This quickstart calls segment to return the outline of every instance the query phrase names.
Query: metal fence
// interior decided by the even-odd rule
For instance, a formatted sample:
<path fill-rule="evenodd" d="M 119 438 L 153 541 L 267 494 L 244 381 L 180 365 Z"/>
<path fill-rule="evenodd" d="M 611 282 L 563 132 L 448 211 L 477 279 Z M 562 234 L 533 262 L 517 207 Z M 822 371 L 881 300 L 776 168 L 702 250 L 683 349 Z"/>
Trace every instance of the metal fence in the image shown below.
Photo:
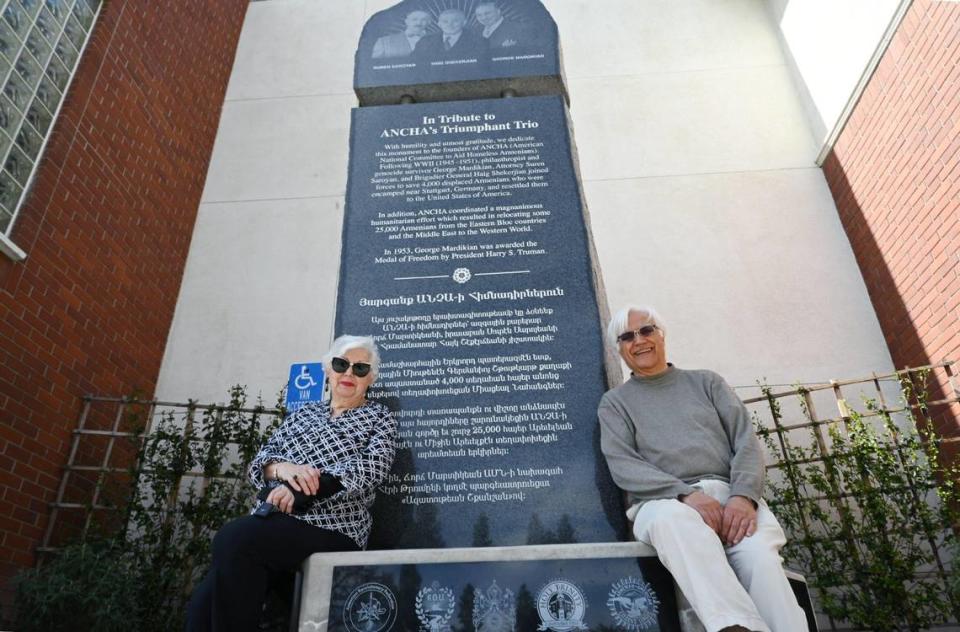
<path fill-rule="evenodd" d="M 224 414 L 262 417 L 265 425 L 281 416 L 283 411 L 277 408 L 251 407 L 221 404 L 202 404 L 192 401 L 186 403 L 111 397 L 85 396 L 71 446 L 43 540 L 37 551 L 41 554 L 54 552 L 67 541 L 85 541 L 95 527 L 101 534 L 126 527 L 116 522 L 127 501 L 137 473 L 150 473 L 137 462 L 145 442 L 161 419 L 172 420 L 182 426 L 182 441 L 195 441 L 194 429 L 200 416 L 221 418 Z M 212 478 L 201 469 L 183 471 L 183 479 L 193 479 L 199 484 L 201 494 Z M 178 500 L 175 492 L 162 501 L 172 507 Z"/>
<path fill-rule="evenodd" d="M 909 548 L 918 562 L 910 579 L 905 580 L 904 593 L 910 595 L 915 586 L 950 586 L 952 550 L 944 544 L 956 541 L 953 524 L 935 523 L 938 516 L 957 514 L 940 505 L 939 491 L 945 486 L 956 490 L 956 455 L 959 438 L 948 436 L 960 418 L 960 393 L 951 361 L 864 378 L 777 389 L 757 387 L 761 394 L 743 400 L 754 416 L 758 431 L 767 448 L 768 477 L 767 500 L 793 540 L 784 551 L 789 559 L 819 588 L 814 601 L 822 602 L 850 590 L 866 592 L 873 588 L 851 581 L 850 575 L 863 580 L 878 552 L 868 549 L 875 542 Z M 951 618 L 908 628 L 955 627 L 960 614 L 956 597 L 945 590 L 943 596 Z M 823 630 L 858 629 L 848 621 L 837 620 L 820 611 L 817 616 Z M 831 545 L 842 559 L 832 562 L 851 569 L 847 577 L 829 578 L 836 570 L 823 551 Z M 893 534 L 881 534 L 875 524 L 888 519 Z M 881 504 L 896 502 L 906 505 L 902 508 Z M 869 440 L 867 445 L 857 445 L 857 440 Z"/>

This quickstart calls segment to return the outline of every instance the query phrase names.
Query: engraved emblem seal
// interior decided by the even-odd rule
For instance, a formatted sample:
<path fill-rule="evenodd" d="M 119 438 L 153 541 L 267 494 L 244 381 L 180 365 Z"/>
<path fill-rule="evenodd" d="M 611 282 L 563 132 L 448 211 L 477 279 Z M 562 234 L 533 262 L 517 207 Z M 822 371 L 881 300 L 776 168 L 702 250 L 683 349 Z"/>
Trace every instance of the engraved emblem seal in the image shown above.
<path fill-rule="evenodd" d="M 619 627 L 630 632 L 635 632 L 656 626 L 659 602 L 653 589 L 645 580 L 636 577 L 629 576 L 614 583 L 608 597 L 607 604 L 613 618 Z"/>
<path fill-rule="evenodd" d="M 374 582 L 370 582 L 354 588 L 344 605 L 343 618 L 345 625 L 350 632 L 384 632 L 391 629 L 396 618 L 397 612 L 397 604 L 396 599 L 391 590 L 382 584 Z"/>
<path fill-rule="evenodd" d="M 472 619 L 476 632 L 514 632 L 516 619 L 516 605 L 513 591 L 501 589 L 494 580 L 487 590 L 479 590 L 475 592 Z"/>
<path fill-rule="evenodd" d="M 472 278 L 472 274 L 468 268 L 462 267 L 455 269 L 452 276 L 453 280 L 459 284 L 463 284 L 467 282 Z"/>
<path fill-rule="evenodd" d="M 586 609 L 586 602 L 582 592 L 574 583 L 564 580 L 554 580 L 543 587 L 538 594 L 537 603 L 537 610 L 541 620 L 539 631 L 567 632 L 573 630 L 583 630 L 588 628 L 582 620 Z"/>
<path fill-rule="evenodd" d="M 415 604 L 415 612 L 421 624 L 421 631 L 426 632 L 450 632 L 450 627 L 449 623 L 454 613 L 455 607 L 455 598 L 452 590 L 447 587 L 441 587 L 436 580 L 428 587 L 421 588 L 416 597 Z"/>

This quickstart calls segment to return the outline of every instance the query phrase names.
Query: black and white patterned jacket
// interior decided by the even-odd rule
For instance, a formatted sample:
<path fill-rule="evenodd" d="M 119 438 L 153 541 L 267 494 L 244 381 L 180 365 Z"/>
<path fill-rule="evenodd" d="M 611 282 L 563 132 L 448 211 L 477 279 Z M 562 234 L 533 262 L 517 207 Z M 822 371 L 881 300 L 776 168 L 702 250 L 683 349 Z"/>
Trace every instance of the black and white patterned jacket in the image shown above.
<path fill-rule="evenodd" d="M 386 477 L 394 460 L 397 424 L 387 407 L 377 402 L 370 402 L 344 412 L 332 419 L 329 401 L 307 404 L 296 411 L 277 429 L 250 464 L 249 478 L 257 490 L 264 485 L 263 467 L 273 462 L 288 462 L 315 467 L 339 478 L 344 489 L 330 497 L 313 502 L 306 510 L 293 516 L 316 526 L 342 533 L 355 541 L 361 549 L 365 548 L 372 524 L 369 508 L 373 503 L 376 488 Z"/>

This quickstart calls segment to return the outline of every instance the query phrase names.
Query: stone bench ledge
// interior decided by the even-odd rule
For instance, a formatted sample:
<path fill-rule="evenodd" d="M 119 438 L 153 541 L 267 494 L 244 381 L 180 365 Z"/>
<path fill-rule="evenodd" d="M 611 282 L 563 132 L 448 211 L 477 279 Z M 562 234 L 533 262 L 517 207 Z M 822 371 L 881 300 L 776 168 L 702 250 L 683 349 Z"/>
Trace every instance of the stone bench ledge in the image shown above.
<path fill-rule="evenodd" d="M 654 548 L 639 542 L 604 543 L 537 545 L 500 547 L 385 550 L 337 553 L 320 553 L 310 556 L 303 564 L 302 598 L 298 624 L 300 632 L 326 632 L 334 566 L 389 564 L 479 562 L 619 558 L 654 557 Z"/>

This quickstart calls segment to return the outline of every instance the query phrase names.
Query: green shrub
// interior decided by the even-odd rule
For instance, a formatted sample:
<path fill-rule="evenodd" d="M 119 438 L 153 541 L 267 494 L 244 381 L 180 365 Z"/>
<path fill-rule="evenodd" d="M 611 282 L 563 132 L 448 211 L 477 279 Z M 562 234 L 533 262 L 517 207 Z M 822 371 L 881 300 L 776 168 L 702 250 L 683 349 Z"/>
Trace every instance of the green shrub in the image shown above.
<path fill-rule="evenodd" d="M 51 561 L 42 567 L 24 572 L 18 578 L 16 587 L 17 591 L 16 629 L 20 632 L 50 632 L 84 630 L 96 630 L 100 632 L 123 632 L 134 629 L 142 629 L 143 610 L 138 601 L 138 572 L 133 566 L 131 557 L 110 541 L 87 544 L 77 544 L 66 547 Z"/>
<path fill-rule="evenodd" d="M 268 411 L 260 405 L 247 411 L 244 387 L 231 388 L 229 405 L 205 409 L 192 405 L 165 413 L 143 442 L 136 436 L 137 457 L 131 478 L 135 483 L 123 493 L 105 496 L 127 498 L 113 532 L 96 534 L 84 542 L 71 543 L 36 568 L 19 575 L 16 610 L 17 630 L 129 630 L 165 632 L 183 629 L 186 604 L 193 586 L 209 565 L 211 539 L 216 530 L 230 519 L 250 512 L 254 491 L 247 481 L 246 470 L 256 452 L 282 418 L 282 409 Z"/>
<path fill-rule="evenodd" d="M 804 405 L 807 421 L 812 422 L 808 448 L 790 441 L 790 433 L 761 429 L 771 453 L 784 455 L 779 467 L 783 475 L 768 486 L 767 498 L 790 538 L 782 553 L 788 564 L 803 570 L 822 610 L 835 620 L 868 630 L 917 630 L 957 620 L 960 593 L 949 562 L 959 543 L 954 527 L 960 523 L 957 465 L 942 458 L 937 437 L 924 431 L 926 419 L 925 389 L 914 390 L 911 384 L 902 384 L 905 403 L 901 429 L 888 410 L 868 398 L 863 414 L 852 410 L 841 420 L 831 423 L 817 422 Z M 779 403 L 765 390 L 775 421 L 780 424 Z"/>

